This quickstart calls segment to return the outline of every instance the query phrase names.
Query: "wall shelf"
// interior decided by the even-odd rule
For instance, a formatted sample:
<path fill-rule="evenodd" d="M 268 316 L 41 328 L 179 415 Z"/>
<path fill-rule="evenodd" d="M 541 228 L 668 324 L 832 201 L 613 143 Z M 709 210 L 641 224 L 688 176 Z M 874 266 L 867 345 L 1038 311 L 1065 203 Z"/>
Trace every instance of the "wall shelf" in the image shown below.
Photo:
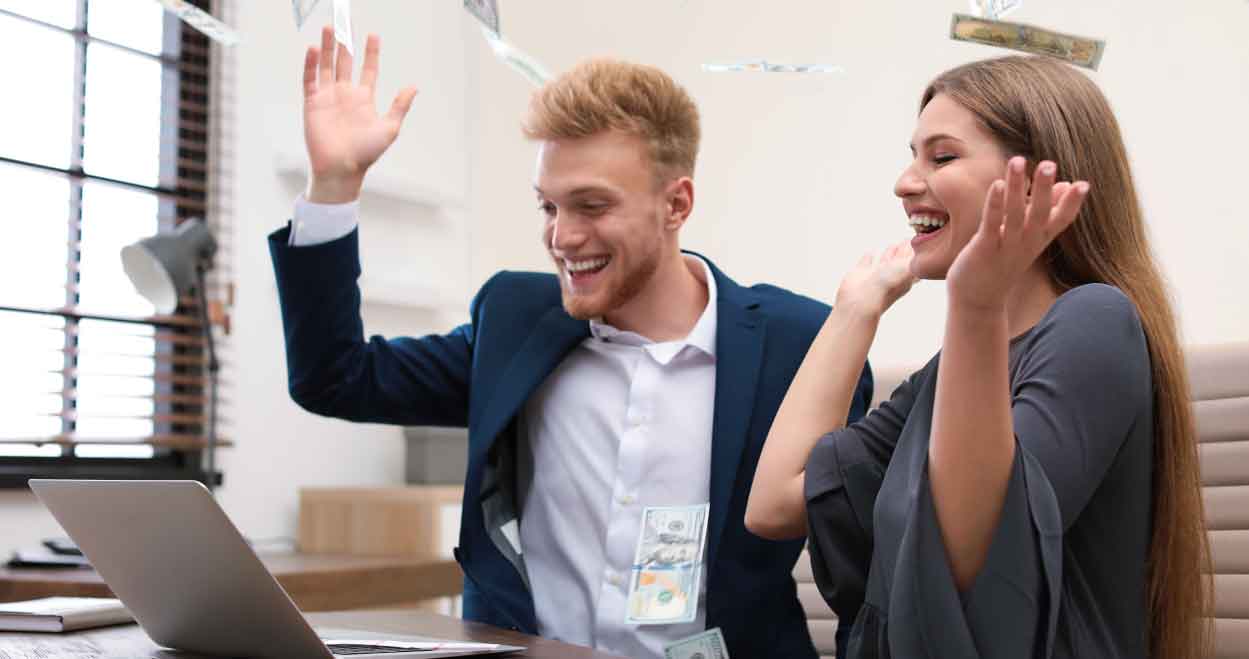
<path fill-rule="evenodd" d="M 415 204 L 427 207 L 433 210 L 464 208 L 464 199 L 446 193 L 434 187 L 383 171 L 371 171 L 366 177 L 363 189 L 363 195 L 373 195 L 401 202 Z M 301 184 L 307 180 L 307 159 L 301 155 L 279 153 L 274 157 L 274 170 L 284 178 L 295 180 Z"/>

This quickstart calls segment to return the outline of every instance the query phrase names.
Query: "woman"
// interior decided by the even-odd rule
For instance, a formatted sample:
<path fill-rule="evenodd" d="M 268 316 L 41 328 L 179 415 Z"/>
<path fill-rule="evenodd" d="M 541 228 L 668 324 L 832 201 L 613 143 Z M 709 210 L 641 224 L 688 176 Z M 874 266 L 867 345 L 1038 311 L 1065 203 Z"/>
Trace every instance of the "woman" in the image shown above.
<path fill-rule="evenodd" d="M 809 532 L 811 557 L 821 593 L 851 630 L 844 657 L 1200 657 L 1208 649 L 1209 551 L 1204 531 L 1195 435 L 1184 368 L 1170 305 L 1150 250 L 1122 139 L 1106 99 L 1088 78 L 1054 59 L 1009 57 L 968 64 L 940 75 L 924 92 L 912 147 L 914 159 L 895 184 L 915 239 L 860 262 L 841 284 L 833 311 L 791 385 L 768 436 L 747 509 L 747 528 L 767 538 L 793 538 Z M 881 407 L 850 427 L 839 428 L 881 314 L 919 279 L 945 279 L 949 302 L 941 354 L 905 381 Z"/>

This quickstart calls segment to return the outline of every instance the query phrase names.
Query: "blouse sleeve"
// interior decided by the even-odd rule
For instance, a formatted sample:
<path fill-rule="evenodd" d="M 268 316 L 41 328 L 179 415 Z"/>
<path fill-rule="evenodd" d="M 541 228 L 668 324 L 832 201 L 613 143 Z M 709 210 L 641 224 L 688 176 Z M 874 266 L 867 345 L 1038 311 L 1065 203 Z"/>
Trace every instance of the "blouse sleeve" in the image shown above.
<path fill-rule="evenodd" d="M 1133 305 L 1117 288 L 1090 284 L 1066 294 L 1027 339 L 1029 344 L 1014 368 L 1012 380 L 1012 413 L 1017 449 L 1000 518 L 984 564 L 968 590 L 959 594 L 951 573 L 928 482 L 926 450 L 916 461 L 914 497 L 891 582 L 888 621 L 889 646 L 895 657 L 1052 657 L 1063 576 L 1063 537 L 1097 489 L 1136 423 L 1152 423 L 1152 394 L 1150 363 L 1144 335 Z M 928 414 L 923 431 L 929 433 L 931 418 Z"/>
<path fill-rule="evenodd" d="M 852 621 L 863 601 L 873 546 L 872 511 L 886 469 L 913 403 L 916 384 L 929 371 L 927 367 L 907 378 L 895 390 L 889 399 L 855 423 L 824 435 L 812 451 L 805 468 L 804 485 L 808 522 L 808 544 L 814 579 L 823 597 L 841 620 Z"/>

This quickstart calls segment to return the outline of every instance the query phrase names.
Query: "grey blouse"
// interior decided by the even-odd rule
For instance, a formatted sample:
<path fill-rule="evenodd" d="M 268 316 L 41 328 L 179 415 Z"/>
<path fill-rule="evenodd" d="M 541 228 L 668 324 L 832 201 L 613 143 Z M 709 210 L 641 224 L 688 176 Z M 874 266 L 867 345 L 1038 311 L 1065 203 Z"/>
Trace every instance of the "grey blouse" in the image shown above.
<path fill-rule="evenodd" d="M 1067 291 L 1032 329 L 1011 341 L 1009 353 L 1012 411 L 1017 450 L 1001 516 L 984 565 L 967 591 L 959 593 L 950 571 L 928 483 L 927 464 L 939 355 L 899 386 L 889 400 L 855 424 L 822 437 L 809 458 L 805 480 L 811 558 L 819 590 L 845 625 L 853 621 L 848 645 L 838 655 L 850 658 L 1146 657 L 1146 560 L 1151 530 L 1153 411 L 1150 358 L 1135 307 L 1118 288 L 1092 283 Z"/>

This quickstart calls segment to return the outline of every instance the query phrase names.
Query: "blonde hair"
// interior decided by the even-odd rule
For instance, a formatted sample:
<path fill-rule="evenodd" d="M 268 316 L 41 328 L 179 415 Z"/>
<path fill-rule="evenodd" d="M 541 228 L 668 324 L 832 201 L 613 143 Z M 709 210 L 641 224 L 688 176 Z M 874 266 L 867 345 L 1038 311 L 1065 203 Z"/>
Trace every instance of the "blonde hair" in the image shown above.
<path fill-rule="evenodd" d="M 658 68 L 606 58 L 597 58 L 584 61 L 536 91 L 531 98 L 527 117 L 522 126 L 526 137 L 537 140 L 581 138 L 612 130 L 641 138 L 648 144 L 650 157 L 660 175 L 693 176 L 700 138 L 700 121 L 697 107 L 688 93 L 669 76 Z"/>
<path fill-rule="evenodd" d="M 1075 223 L 1051 244 L 1044 255 L 1052 279 L 1061 290 L 1096 281 L 1117 286 L 1135 304 L 1146 336 L 1151 361 L 1154 401 L 1153 527 L 1148 559 L 1147 607 L 1150 656 L 1169 659 L 1204 657 L 1210 652 L 1211 556 L 1205 528 L 1196 431 L 1191 409 L 1189 386 L 1170 299 L 1149 245 L 1142 211 L 1118 124 L 1105 96 L 1089 78 L 1052 58 L 1014 56 L 971 63 L 939 75 L 924 92 L 920 110 L 941 93 L 971 111 L 992 132 L 1010 155 L 1024 155 L 1032 166 L 1042 160 L 1054 161 L 1063 180 L 1089 180 L 1093 185 Z"/>

